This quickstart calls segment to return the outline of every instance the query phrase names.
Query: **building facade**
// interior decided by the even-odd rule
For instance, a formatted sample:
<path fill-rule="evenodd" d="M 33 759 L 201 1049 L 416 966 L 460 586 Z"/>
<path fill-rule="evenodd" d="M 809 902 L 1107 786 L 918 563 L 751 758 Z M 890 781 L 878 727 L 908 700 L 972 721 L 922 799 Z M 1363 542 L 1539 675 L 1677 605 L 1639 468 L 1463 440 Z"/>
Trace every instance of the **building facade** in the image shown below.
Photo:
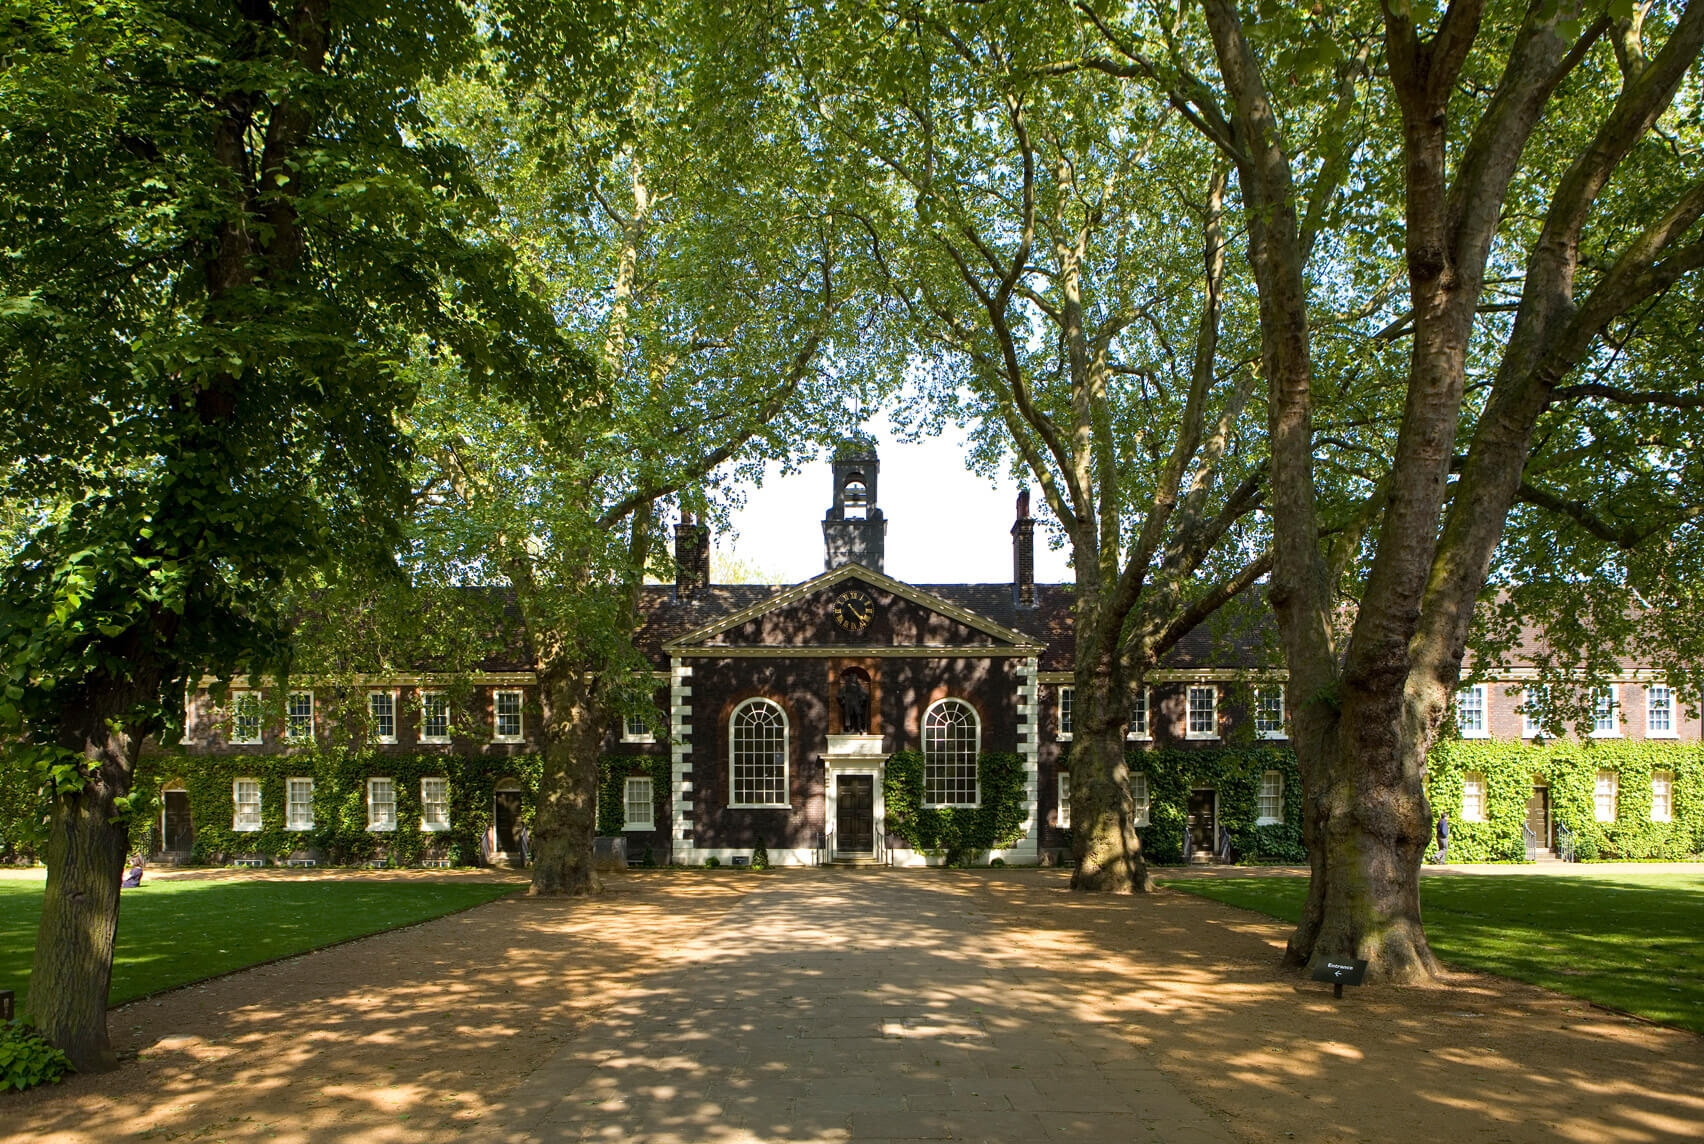
<path fill-rule="evenodd" d="M 1012 526 L 1012 577 L 1000 583 L 914 585 L 884 574 L 886 519 L 878 502 L 879 458 L 864 451 L 836 457 L 823 535 L 825 571 L 795 586 L 713 584 L 708 530 L 687 518 L 676 528 L 677 581 L 645 588 L 638 644 L 655 672 L 655 712 L 629 715 L 606 732 L 599 833 L 625 837 L 627 854 L 675 864 L 741 863 L 761 847 L 775 864 L 873 863 L 911 865 L 947 860 L 953 848 L 921 838 L 915 824 L 984 812 L 996 772 L 1004 805 L 998 837 L 969 857 L 1012 864 L 1057 863 L 1070 852 L 1068 755 L 1072 738 L 1072 588 L 1033 580 L 1034 523 L 1023 493 Z M 1284 677 L 1270 632 L 1212 623 L 1186 637 L 1130 699 L 1129 737 L 1139 829 L 1149 850 L 1165 858 L 1297 857 L 1297 782 L 1287 749 Z M 388 773 L 349 780 L 335 811 L 378 834 L 456 832 L 458 813 L 481 824 L 478 841 L 451 855 L 419 845 L 400 849 L 435 861 L 521 859 L 529 810 L 525 762 L 539 750 L 536 676 L 521 653 L 460 678 L 453 694 L 429 675 L 367 678 L 358 685 L 371 770 L 386 770 L 385 759 L 414 759 L 405 782 Z M 191 698 L 185 753 L 193 758 L 287 756 L 331 737 L 323 696 L 305 683 L 279 695 L 236 689 L 217 704 L 206 690 Z M 156 847 L 170 854 L 190 851 L 198 815 L 221 825 L 313 824 L 314 779 L 236 777 L 228 806 L 194 807 L 167 777 Z M 1601 697 L 1600 736 L 1698 743 L 1701 728 L 1662 681 L 1630 667 Z M 1538 727 L 1524 713 L 1519 672 L 1462 689 L 1457 712 L 1462 739 L 1531 740 Z M 433 754 L 454 759 L 478 794 L 458 812 L 458 783 L 431 771 Z M 1545 847 L 1554 843 L 1554 810 L 1537 822 Z M 908 775 L 903 808 L 893 806 L 900 774 Z"/>

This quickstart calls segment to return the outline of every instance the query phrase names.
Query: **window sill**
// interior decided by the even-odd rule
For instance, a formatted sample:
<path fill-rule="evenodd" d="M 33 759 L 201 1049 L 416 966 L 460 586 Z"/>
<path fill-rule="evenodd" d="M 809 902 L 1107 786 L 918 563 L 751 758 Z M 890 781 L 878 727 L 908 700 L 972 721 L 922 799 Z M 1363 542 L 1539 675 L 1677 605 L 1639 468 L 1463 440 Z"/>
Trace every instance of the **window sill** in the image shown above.
<path fill-rule="evenodd" d="M 655 830 L 656 828 L 654 823 L 625 823 L 622 827 L 623 831 L 638 831 L 647 832 Z"/>
<path fill-rule="evenodd" d="M 299 833 L 311 832 L 314 828 L 313 822 L 304 824 L 291 824 L 286 827 L 286 832 Z"/>
<path fill-rule="evenodd" d="M 234 823 L 231 829 L 235 833 L 257 833 L 262 830 L 262 826 L 257 824 L 253 825 L 242 825 Z"/>
<path fill-rule="evenodd" d="M 1595 739 L 1619 739 L 1625 737 L 1621 731 L 1593 731 L 1589 737 Z"/>
<path fill-rule="evenodd" d="M 1677 740 L 1679 737 L 1678 733 L 1674 731 L 1646 731 L 1645 738 L 1651 740 Z"/>
<path fill-rule="evenodd" d="M 423 745 L 449 745 L 452 741 L 450 737 L 424 736 L 424 735 L 419 738 L 418 742 Z"/>
<path fill-rule="evenodd" d="M 1484 817 L 1471 817 L 1465 814 L 1459 815 L 1459 821 L 1465 823 L 1470 823 L 1481 824 L 1487 821 Z"/>
<path fill-rule="evenodd" d="M 965 804 L 933 803 L 924 802 L 919 805 L 924 809 L 980 809 L 980 802 Z"/>
<path fill-rule="evenodd" d="M 235 747 L 239 746 L 243 747 L 250 746 L 264 746 L 264 739 L 233 739 L 227 741 L 227 745 Z"/>
<path fill-rule="evenodd" d="M 1074 732 L 1058 732 L 1055 737 L 1056 741 L 1063 742 L 1071 742 L 1074 738 Z"/>
<path fill-rule="evenodd" d="M 1283 741 L 1288 739 L 1287 733 L 1283 731 L 1263 731 L 1257 733 L 1257 738 L 1263 741 Z"/>
<path fill-rule="evenodd" d="M 399 741 L 397 737 L 393 736 L 381 736 L 375 737 L 374 742 L 379 745 L 397 745 Z"/>
<path fill-rule="evenodd" d="M 1186 741 L 1214 741 L 1220 739 L 1220 735 L 1216 733 L 1190 732 L 1185 735 Z"/>
<path fill-rule="evenodd" d="M 1491 733 L 1487 730 L 1479 730 L 1475 731 L 1459 731 L 1458 736 L 1464 740 L 1487 740 L 1491 738 Z"/>
<path fill-rule="evenodd" d="M 727 809 L 769 809 L 792 810 L 791 802 L 783 803 L 766 803 L 762 804 L 744 803 L 727 803 Z"/>
<path fill-rule="evenodd" d="M 1658 817 L 1653 815 L 1650 821 L 1655 824 L 1670 825 L 1673 821 L 1672 816 L 1668 817 Z"/>
<path fill-rule="evenodd" d="M 1280 825 L 1284 824 L 1282 818 L 1268 817 L 1258 817 L 1255 821 L 1255 826 Z"/>
<path fill-rule="evenodd" d="M 647 745 L 656 743 L 655 737 L 650 735 L 640 736 L 628 736 L 624 735 L 620 740 L 621 744 L 638 745 Z"/>
<path fill-rule="evenodd" d="M 428 824 L 423 821 L 420 826 L 421 831 L 427 833 L 445 833 L 451 830 L 449 823 L 432 824 Z"/>
<path fill-rule="evenodd" d="M 1126 737 L 1127 741 L 1140 742 L 1152 742 L 1152 737 L 1151 733 L 1127 733 Z"/>
<path fill-rule="evenodd" d="M 517 744 L 524 743 L 525 739 L 524 736 L 494 736 L 492 740 L 493 744 Z"/>
<path fill-rule="evenodd" d="M 394 833 L 397 827 L 393 824 L 371 824 L 367 827 L 368 832 L 383 833 Z"/>

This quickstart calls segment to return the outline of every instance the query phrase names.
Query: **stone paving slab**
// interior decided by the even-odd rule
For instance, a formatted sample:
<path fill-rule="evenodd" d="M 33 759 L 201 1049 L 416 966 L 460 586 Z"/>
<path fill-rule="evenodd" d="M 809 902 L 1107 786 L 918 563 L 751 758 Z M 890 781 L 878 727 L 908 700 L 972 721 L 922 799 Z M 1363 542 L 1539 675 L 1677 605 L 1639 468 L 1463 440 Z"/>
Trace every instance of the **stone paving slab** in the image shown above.
<path fill-rule="evenodd" d="M 1115 1026 L 1080 1023 L 1058 1003 L 1073 990 L 1070 979 L 1027 963 L 986 916 L 905 877 L 847 878 L 790 875 L 751 893 L 697 947 L 660 960 L 657 971 L 611 1004 L 605 1013 L 518 1087 L 479 1136 L 488 1144 L 609 1140 L 632 1144 L 774 1144 L 809 1141 L 960 1140 L 1030 1144 L 1037 1141 L 1229 1142 L 1226 1126 L 1188 1100 Z"/>

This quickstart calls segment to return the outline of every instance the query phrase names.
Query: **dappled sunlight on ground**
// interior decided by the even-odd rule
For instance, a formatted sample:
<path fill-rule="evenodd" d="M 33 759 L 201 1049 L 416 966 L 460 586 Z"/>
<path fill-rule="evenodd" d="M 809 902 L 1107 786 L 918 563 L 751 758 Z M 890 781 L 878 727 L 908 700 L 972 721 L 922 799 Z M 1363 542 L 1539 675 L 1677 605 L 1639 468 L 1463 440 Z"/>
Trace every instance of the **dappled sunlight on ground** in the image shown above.
<path fill-rule="evenodd" d="M 608 894 L 584 901 L 512 898 L 414 927 L 232 976 L 113 1011 L 115 1038 L 142 1054 L 117 1073 L 5 1100 L 6 1139 L 84 1142 L 139 1138 L 362 1142 L 596 1140 L 674 1144 L 915 1138 L 1134 1141 L 1358 1141 L 1417 1135 L 1457 1141 L 1644 1141 L 1704 1138 L 1704 1043 L 1698 1037 L 1621 1018 L 1567 997 L 1489 976 L 1455 975 L 1440 987 L 1349 990 L 1345 998 L 1276 968 L 1287 928 L 1181 892 L 1110 899 L 1071 894 L 1060 871 L 787 871 L 766 874 L 657 871 L 615 877 Z"/>

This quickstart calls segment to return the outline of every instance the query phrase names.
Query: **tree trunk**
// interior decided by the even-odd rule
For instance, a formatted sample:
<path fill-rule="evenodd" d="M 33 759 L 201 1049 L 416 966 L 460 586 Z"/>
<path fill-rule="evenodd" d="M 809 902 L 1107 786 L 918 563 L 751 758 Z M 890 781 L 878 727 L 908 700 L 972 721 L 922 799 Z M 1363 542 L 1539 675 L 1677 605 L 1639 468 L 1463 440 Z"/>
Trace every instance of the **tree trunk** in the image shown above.
<path fill-rule="evenodd" d="M 1128 700 L 1123 682 L 1116 672 L 1103 668 L 1089 672 L 1079 671 L 1074 698 L 1074 739 L 1070 756 L 1072 849 L 1075 863 L 1070 886 L 1075 890 L 1117 893 L 1145 892 L 1153 888 L 1135 829 L 1134 803 L 1130 792 L 1125 740 Z"/>
<path fill-rule="evenodd" d="M 1419 870 L 1431 832 L 1430 809 L 1423 790 L 1425 752 L 1431 736 L 1409 734 L 1412 724 L 1401 696 L 1396 697 L 1396 717 L 1379 710 L 1392 705 L 1387 697 L 1350 696 L 1337 726 L 1311 743 L 1296 744 L 1303 766 L 1317 779 L 1305 784 L 1304 837 L 1309 853 L 1312 876 L 1301 919 L 1286 948 L 1285 964 L 1306 967 L 1322 957 L 1367 960 L 1369 982 L 1413 982 L 1433 979 L 1440 970 L 1423 931 L 1419 895 Z"/>
<path fill-rule="evenodd" d="M 128 827 L 117 801 L 130 793 L 143 734 L 118 728 L 132 706 L 132 686 L 90 686 L 80 710 L 68 713 L 60 743 L 83 757 L 86 779 L 82 790 L 62 794 L 53 801 L 46 857 L 48 873 L 25 1006 L 43 1036 L 63 1051 L 80 1072 L 106 1071 L 117 1066 L 108 1038 L 106 1014 L 118 920 L 120 889 L 128 846 Z"/>
<path fill-rule="evenodd" d="M 604 731 L 603 708 L 595 681 L 587 671 L 571 670 L 540 675 L 545 735 L 544 764 L 533 822 L 531 856 L 533 872 L 530 892 L 535 895 L 580 895 L 594 893 L 602 888 L 593 866 L 596 826 L 597 762 Z"/>

